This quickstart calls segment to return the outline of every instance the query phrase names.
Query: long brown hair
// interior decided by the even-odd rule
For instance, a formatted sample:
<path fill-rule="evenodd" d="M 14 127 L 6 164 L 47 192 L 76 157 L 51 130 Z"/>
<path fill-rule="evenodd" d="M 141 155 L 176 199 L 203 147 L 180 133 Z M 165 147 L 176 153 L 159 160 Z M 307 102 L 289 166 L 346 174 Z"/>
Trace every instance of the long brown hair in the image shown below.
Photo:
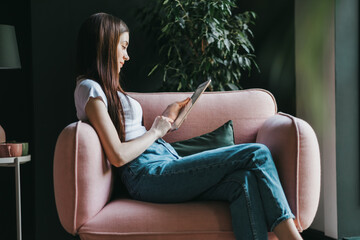
<path fill-rule="evenodd" d="M 121 141 L 125 141 L 125 124 L 123 108 L 119 97 L 116 91 L 119 91 L 125 94 L 119 83 L 119 76 L 117 58 L 117 47 L 121 33 L 129 32 L 127 25 L 120 19 L 109 14 L 103 13 L 92 14 L 81 26 L 78 34 L 77 45 L 77 80 L 86 78 L 94 80 L 100 84 L 107 98 L 108 104 L 108 111 L 111 119 L 117 131 Z"/>

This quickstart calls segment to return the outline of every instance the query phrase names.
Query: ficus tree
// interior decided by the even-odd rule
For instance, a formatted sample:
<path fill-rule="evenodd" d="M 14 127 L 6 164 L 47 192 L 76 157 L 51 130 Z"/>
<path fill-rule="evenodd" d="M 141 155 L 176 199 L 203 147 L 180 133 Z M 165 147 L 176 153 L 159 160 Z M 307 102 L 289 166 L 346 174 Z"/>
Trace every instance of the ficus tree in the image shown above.
<path fill-rule="evenodd" d="M 255 59 L 254 50 L 251 40 L 254 36 L 250 28 L 254 23 L 257 14 L 251 11 L 239 12 L 235 1 L 231 0 L 151 0 L 140 11 L 138 16 L 143 25 L 149 32 L 157 37 L 159 50 L 159 60 L 152 68 L 149 75 L 160 70 L 163 81 L 162 91 L 192 91 L 202 82 L 212 78 L 211 90 L 232 90 L 241 89 L 241 80 L 246 73 L 250 74 L 250 70 L 254 67 L 258 69 Z"/>

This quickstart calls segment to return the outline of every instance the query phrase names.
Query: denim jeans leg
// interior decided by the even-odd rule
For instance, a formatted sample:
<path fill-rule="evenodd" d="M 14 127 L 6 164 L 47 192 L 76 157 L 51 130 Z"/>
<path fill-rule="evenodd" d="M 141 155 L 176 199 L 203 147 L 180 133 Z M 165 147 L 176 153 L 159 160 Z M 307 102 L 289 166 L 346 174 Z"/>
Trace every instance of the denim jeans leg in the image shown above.
<path fill-rule="evenodd" d="M 200 195 L 197 199 L 202 200 L 222 200 L 229 201 L 232 220 L 233 231 L 237 240 L 264 240 L 268 239 L 268 234 L 262 201 L 259 190 L 256 178 L 251 171 L 243 170 L 238 170 L 227 176 L 223 180 Z"/>
<path fill-rule="evenodd" d="M 181 158 L 165 156 L 163 161 L 157 159 L 158 156 L 153 153 L 157 147 L 161 148 L 159 151 L 163 152 L 164 146 L 160 144 L 151 149 L 152 158 L 146 153 L 128 166 L 131 175 L 125 176 L 129 185 L 134 193 L 138 193 L 132 197 L 145 201 L 170 203 L 168 202 L 181 202 L 191 200 L 197 197 L 239 170 L 243 170 L 250 171 L 256 180 L 258 189 L 262 202 L 265 219 L 266 230 L 272 231 L 275 226 L 283 220 L 293 217 L 284 193 L 273 161 L 270 152 L 267 147 L 261 144 L 241 144 L 208 151 Z M 249 200 L 253 196 L 251 192 L 254 184 L 252 178 L 248 176 L 245 180 L 246 184 L 240 189 L 245 193 L 249 194 Z M 245 204 L 240 202 L 238 204 Z"/>

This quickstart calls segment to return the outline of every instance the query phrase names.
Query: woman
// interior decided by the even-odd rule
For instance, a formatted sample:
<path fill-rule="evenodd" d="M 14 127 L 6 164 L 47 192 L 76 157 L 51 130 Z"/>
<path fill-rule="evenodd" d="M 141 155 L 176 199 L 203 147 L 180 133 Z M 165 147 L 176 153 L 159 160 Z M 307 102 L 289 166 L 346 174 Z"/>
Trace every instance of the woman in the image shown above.
<path fill-rule="evenodd" d="M 162 139 L 170 129 L 180 110 L 188 103 L 189 99 L 169 105 L 162 115 L 155 118 L 151 128 L 147 131 L 142 124 L 142 109 L 138 102 L 127 95 L 122 89 L 119 82 L 119 74 L 125 62 L 130 59 L 127 50 L 129 43 L 129 31 L 125 23 L 116 17 L 103 13 L 99 13 L 91 16 L 83 23 L 80 29 L 78 39 L 78 73 L 77 84 L 74 95 L 78 119 L 90 122 L 97 132 L 107 157 L 111 164 L 118 168 L 122 180 L 133 198 L 139 200 L 155 202 L 180 202 L 194 199 L 221 200 L 230 201 L 233 229 L 237 239 L 267 239 L 267 231 L 273 231 L 281 239 L 301 239 L 293 221 L 294 216 L 291 212 L 282 189 L 270 152 L 263 144 L 242 144 L 208 151 L 181 158 L 172 147 Z"/>

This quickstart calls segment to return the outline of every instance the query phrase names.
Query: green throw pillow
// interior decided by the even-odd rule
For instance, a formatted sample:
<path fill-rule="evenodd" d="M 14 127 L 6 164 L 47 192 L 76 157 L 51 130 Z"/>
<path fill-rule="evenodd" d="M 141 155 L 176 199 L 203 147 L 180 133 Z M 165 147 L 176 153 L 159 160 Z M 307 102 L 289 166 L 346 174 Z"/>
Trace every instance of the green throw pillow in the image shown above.
<path fill-rule="evenodd" d="M 209 133 L 203 134 L 203 135 L 186 140 L 181 141 L 172 143 L 171 144 L 180 156 L 186 156 L 204 151 L 227 146 L 234 145 L 234 141 L 233 124 L 232 120 L 230 120 L 220 127 L 213 131 Z"/>

